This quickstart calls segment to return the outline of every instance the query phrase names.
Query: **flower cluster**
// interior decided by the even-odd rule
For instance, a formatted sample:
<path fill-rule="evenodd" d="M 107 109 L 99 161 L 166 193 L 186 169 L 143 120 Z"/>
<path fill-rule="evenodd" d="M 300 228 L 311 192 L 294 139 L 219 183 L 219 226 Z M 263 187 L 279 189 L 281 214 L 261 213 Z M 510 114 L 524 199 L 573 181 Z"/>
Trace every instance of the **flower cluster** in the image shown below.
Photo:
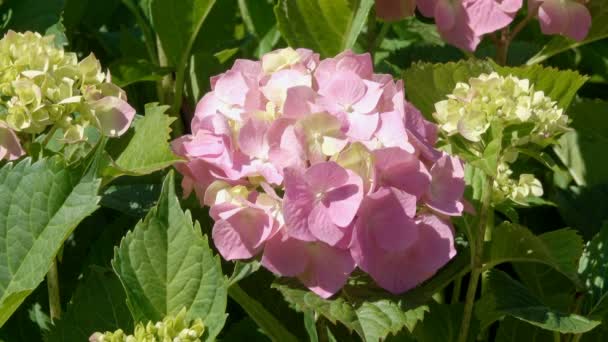
<path fill-rule="evenodd" d="M 90 336 L 89 341 L 92 342 L 158 342 L 170 341 L 191 342 L 200 342 L 205 329 L 204 325 L 201 319 L 197 319 L 192 322 L 186 320 L 186 311 L 184 307 L 175 317 L 171 316 L 164 318 L 162 322 L 154 323 L 150 321 L 145 325 L 141 323 L 137 324 L 133 335 L 128 335 L 121 329 L 114 332 L 107 332 L 103 333 L 97 332 Z"/>
<path fill-rule="evenodd" d="M 458 134 L 470 142 L 474 149 L 481 140 L 488 145 L 486 132 L 494 125 L 503 128 L 509 128 L 512 132 L 508 146 L 503 146 L 504 153 L 501 157 L 494 183 L 496 200 L 510 199 L 523 204 L 527 198 L 542 196 L 543 192 L 541 183 L 532 174 L 521 174 L 518 181 L 511 178 L 513 173 L 509 165 L 517 160 L 518 155 L 516 147 L 531 143 L 543 146 L 552 138 L 568 130 L 568 118 L 552 99 L 545 95 L 543 91 L 536 91 L 527 79 L 522 79 L 512 76 L 502 77 L 494 72 L 469 79 L 468 83 L 457 83 L 453 91 L 446 99 L 436 103 L 434 116 L 440 128 L 449 136 Z"/>
<path fill-rule="evenodd" d="M 436 103 L 434 117 L 443 131 L 450 135 L 458 133 L 468 140 L 474 142 L 480 141 L 483 135 L 494 122 L 504 126 L 523 124 L 529 124 L 534 125 L 529 136 L 523 136 L 511 142 L 516 145 L 524 144 L 530 142 L 541 142 L 547 138 L 563 132 L 567 129 L 568 117 L 563 114 L 563 110 L 542 91 L 535 91 L 528 79 L 522 79 L 512 76 L 503 77 L 494 72 L 490 74 L 482 74 L 474 78 L 470 78 L 468 84 L 459 82 L 447 99 Z"/>
<path fill-rule="evenodd" d="M 376 0 L 376 10 L 379 17 L 387 21 L 396 21 L 412 15 L 416 6 L 424 16 L 434 18 L 439 32 L 448 43 L 465 50 L 474 51 L 485 35 L 506 27 L 512 23 L 518 11 L 522 8 L 523 0 Z M 540 22 L 542 32 L 546 34 L 560 34 L 579 41 L 585 39 L 591 24 L 591 17 L 589 11 L 584 4 L 585 0 L 528 0 L 528 11 L 536 16 Z"/>
<path fill-rule="evenodd" d="M 430 277 L 455 255 L 454 238 L 449 216 L 461 215 L 463 208 L 463 166 L 460 160 L 434 149 L 436 126 L 424 120 L 418 110 L 405 101 L 402 81 L 395 82 L 390 75 L 374 74 L 370 55 L 345 52 L 335 57 L 322 60 L 310 50 L 285 48 L 264 55 L 262 61 L 238 60 L 230 70 L 211 79 L 212 90 L 200 100 L 191 127 L 193 133 L 173 141 L 174 151 L 188 160 L 176 166 L 184 176 L 182 184 L 186 194 L 195 191 L 202 204 L 210 206 L 210 214 L 215 221 L 212 237 L 221 255 L 227 260 L 248 259 L 261 255 L 261 264 L 277 275 L 295 277 L 320 296 L 328 297 L 340 290 L 356 266 L 366 272 L 382 287 L 394 293 L 406 291 Z"/>
<path fill-rule="evenodd" d="M 92 54 L 79 62 L 75 53 L 69 53 L 55 46 L 53 36 L 42 36 L 33 32 L 19 33 L 9 31 L 0 41 L 0 159 L 16 159 L 24 153 L 18 138 L 19 134 L 40 134 L 50 126 L 62 129 L 66 142 L 76 142 L 86 139 L 84 132 L 86 127 L 92 125 L 108 136 L 119 136 L 127 130 L 136 112 L 126 101 L 126 95 L 124 91 L 110 82 L 110 77 L 102 72 L 100 63 Z"/>

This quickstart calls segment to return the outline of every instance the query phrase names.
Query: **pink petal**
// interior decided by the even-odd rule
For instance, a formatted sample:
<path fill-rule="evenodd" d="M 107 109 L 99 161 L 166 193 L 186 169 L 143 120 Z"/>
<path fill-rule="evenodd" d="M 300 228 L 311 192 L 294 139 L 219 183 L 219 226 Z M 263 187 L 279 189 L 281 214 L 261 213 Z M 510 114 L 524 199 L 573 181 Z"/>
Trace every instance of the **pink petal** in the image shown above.
<path fill-rule="evenodd" d="M 363 198 L 363 183 L 361 178 L 352 171 L 348 171 L 349 178 L 346 184 L 330 191 L 326 193 L 322 200 L 323 203 L 327 205 L 328 213 L 332 223 L 338 226 L 345 227 L 351 223 L 357 212 Z"/>
<path fill-rule="evenodd" d="M 249 89 L 249 85 L 241 72 L 231 70 L 223 74 L 215 83 L 214 94 L 219 100 L 227 104 L 233 105 L 244 106 L 245 104 L 247 93 Z"/>
<path fill-rule="evenodd" d="M 445 153 L 431 168 L 432 182 L 428 192 L 425 196 L 425 201 L 427 205 L 438 212 L 446 215 L 455 216 L 460 215 L 465 207 L 462 201 L 465 186 L 464 177 L 464 171 L 462 162 L 456 157 L 451 157 Z"/>
<path fill-rule="evenodd" d="M 383 93 L 382 86 L 380 83 L 364 80 L 364 83 L 366 87 L 365 95 L 352 106 L 353 110 L 360 113 L 370 113 L 375 111 L 378 104 L 379 100 Z"/>
<path fill-rule="evenodd" d="M 347 171 L 336 163 L 334 162 L 322 162 L 324 163 L 319 163 L 312 166 L 306 171 L 304 176 L 307 183 L 309 185 L 310 191 L 317 194 L 322 193 L 333 188 L 343 185 L 349 180 L 349 175 Z"/>
<path fill-rule="evenodd" d="M 343 239 L 346 234 L 346 229 L 339 227 L 333 223 L 330 214 L 329 216 L 330 209 L 326 207 L 323 203 L 317 203 L 313 208 L 308 217 L 308 225 L 311 233 L 319 240 L 333 246 Z"/>
<path fill-rule="evenodd" d="M 305 272 L 298 277 L 306 287 L 323 298 L 328 298 L 339 291 L 345 284 L 350 274 L 355 268 L 355 263 L 349 251 L 329 246 L 323 243 L 316 243 L 307 245 L 309 260 L 309 264 Z"/>
<path fill-rule="evenodd" d="M 404 121 L 400 114 L 394 110 L 389 112 L 380 113 L 380 126 L 376 133 L 376 135 L 384 147 L 398 147 L 408 152 L 413 153 L 415 148 L 409 143 Z"/>
<path fill-rule="evenodd" d="M 362 78 L 362 79 L 369 80 L 371 79 L 373 72 L 373 65 L 372 58 L 370 53 L 356 54 L 350 50 L 346 50 L 335 57 L 337 61 L 336 66 L 336 70 L 341 71 L 348 71 L 353 72 Z"/>
<path fill-rule="evenodd" d="M 308 225 L 308 217 L 313 208 L 315 200 L 314 194 L 310 191 L 309 186 L 304 177 L 304 175 L 297 170 L 292 168 L 285 168 L 284 174 L 285 193 L 283 203 L 283 213 L 285 220 L 285 232 L 291 237 L 305 241 L 314 241 L 315 237 L 310 233 Z"/>
<path fill-rule="evenodd" d="M 309 87 L 305 86 L 298 86 L 287 89 L 287 93 L 284 105 L 283 106 L 283 113 L 284 117 L 297 119 L 298 118 L 312 113 L 311 105 L 315 102 L 316 97 L 316 93 Z"/>
<path fill-rule="evenodd" d="M 238 208 L 226 214 L 224 219 L 216 221 L 213 228 L 212 235 L 215 244 L 223 258 L 227 260 L 246 259 L 253 257 L 261 250 L 262 244 L 272 228 L 270 219 L 266 213 L 262 210 L 254 208 Z"/>
<path fill-rule="evenodd" d="M 566 8 L 562 5 L 561 0 L 545 0 L 540 6 L 538 10 L 538 18 L 540 22 L 541 29 L 544 34 L 563 34 L 568 26 L 569 17 Z"/>
<path fill-rule="evenodd" d="M 283 276 L 295 276 L 304 273 L 309 262 L 309 258 L 306 247 L 307 243 L 303 241 L 291 238 L 286 234 L 279 232 L 272 237 L 265 243 L 263 255 L 261 262 L 264 267 L 276 274 Z"/>
<path fill-rule="evenodd" d="M 568 25 L 566 30 L 563 34 L 566 36 L 578 41 L 582 41 L 587 35 L 589 31 L 591 24 L 592 20 L 589 11 L 586 6 L 577 2 L 573 1 L 566 1 L 566 10 L 568 11 L 569 15 Z"/>
<path fill-rule="evenodd" d="M 436 5 L 439 0 L 416 0 L 416 3 L 417 7 L 424 16 L 429 17 L 433 17 Z"/>
<path fill-rule="evenodd" d="M 346 134 L 348 136 L 355 140 L 364 141 L 371 139 L 375 132 L 377 131 L 379 123 L 379 116 L 377 113 L 369 114 L 360 114 L 356 112 L 346 114 L 349 125 Z"/>
<path fill-rule="evenodd" d="M 0 122 L 0 160 L 4 159 L 9 160 L 13 160 L 17 159 L 25 154 L 25 152 L 21 146 L 18 138 L 16 134 L 2 122 Z"/>
<path fill-rule="evenodd" d="M 241 127 L 238 138 L 239 148 L 246 154 L 254 158 L 266 159 L 268 157 L 269 147 L 268 138 L 267 140 L 266 134 L 269 128 L 269 123 L 264 121 L 253 119 L 248 119 L 242 127 Z"/>
<path fill-rule="evenodd" d="M 334 102 L 346 107 L 353 105 L 365 95 L 366 90 L 366 86 L 362 79 L 358 75 L 351 71 L 341 71 L 335 73 L 323 87 L 319 89 L 319 94 L 329 98 Z"/>
<path fill-rule="evenodd" d="M 454 26 L 456 21 L 456 10 L 454 6 L 449 0 L 439 0 L 436 4 L 434 11 L 434 15 L 437 26 L 442 28 L 442 30 L 447 31 L 451 30 Z M 483 0 L 486 1 L 492 1 L 490 0 Z"/>
<path fill-rule="evenodd" d="M 471 27 L 472 31 L 479 35 L 490 33 L 505 27 L 511 23 L 517 11 L 522 5 L 522 0 L 513 0 L 505 1 L 505 8 L 509 10 L 507 13 L 501 5 L 500 0 L 487 0 L 485 1 L 470 1 L 466 2 L 464 7 L 470 21 L 468 25 Z"/>
<path fill-rule="evenodd" d="M 415 154 L 409 153 L 397 147 L 391 147 L 377 150 L 373 152 L 375 158 L 375 162 L 377 173 L 377 181 L 379 185 L 390 186 L 395 187 L 416 196 L 421 196 L 428 191 L 431 180 L 431 176 L 424 165 Z"/>
<path fill-rule="evenodd" d="M 95 115 L 99 122 L 102 133 L 107 136 L 114 137 L 120 136 L 125 133 L 130 126 L 136 112 L 134 108 L 130 106 L 127 102 L 117 97 L 111 96 L 106 96 L 99 100 L 90 103 L 91 107 L 95 112 Z"/>

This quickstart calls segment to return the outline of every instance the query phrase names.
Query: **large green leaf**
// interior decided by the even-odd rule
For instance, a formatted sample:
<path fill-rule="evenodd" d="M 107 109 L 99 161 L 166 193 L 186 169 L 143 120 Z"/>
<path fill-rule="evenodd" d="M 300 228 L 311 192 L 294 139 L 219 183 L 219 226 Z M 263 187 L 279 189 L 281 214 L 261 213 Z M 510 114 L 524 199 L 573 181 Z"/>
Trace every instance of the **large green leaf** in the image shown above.
<path fill-rule="evenodd" d="M 186 63 L 199 31 L 208 14 L 215 3 L 215 0 L 152 0 L 150 6 L 151 10 L 153 27 L 158 36 L 165 53 L 172 65 L 179 67 L 185 67 L 180 64 Z"/>
<path fill-rule="evenodd" d="M 576 41 L 572 39 L 561 36 L 557 36 L 553 38 L 534 56 L 529 59 L 526 63 L 529 65 L 542 62 L 551 57 L 562 52 L 596 41 L 606 38 L 608 38 L 608 1 L 604 0 L 596 0 L 592 1 L 589 1 L 589 9 L 592 16 L 592 25 L 586 38 L 581 41 Z"/>
<path fill-rule="evenodd" d="M 126 331 L 131 331 L 133 327 L 132 318 L 125 301 L 126 297 L 120 282 L 112 270 L 99 267 L 93 267 L 79 284 L 65 313 L 60 320 L 55 322 L 53 327 L 46 337 L 46 342 L 59 342 L 86 341 L 93 332 L 100 331 L 113 331 L 120 328 Z"/>
<path fill-rule="evenodd" d="M 511 317 L 507 317 L 500 322 L 497 332 L 495 342 L 518 342 L 522 341 L 531 342 L 554 342 L 554 336 L 552 332 L 545 330 L 533 325 Z"/>
<path fill-rule="evenodd" d="M 536 236 L 526 228 L 522 226 L 505 222 L 494 229 L 492 241 L 485 249 L 484 267 L 488 269 L 505 262 L 532 262 L 545 264 L 552 267 L 572 280 L 575 284 L 579 284 L 577 268 L 577 264 L 583 249 L 583 242 L 581 238 L 574 230 L 564 229 L 553 231 Z"/>
<path fill-rule="evenodd" d="M 171 130 L 170 126 L 175 119 L 164 114 L 169 106 L 158 106 L 156 103 L 146 104 L 145 110 L 146 114 L 142 119 L 135 120 L 134 125 L 134 133 L 131 137 L 126 135 L 117 141 L 113 141 L 108 145 L 108 149 L 115 159 L 110 166 L 104 169 L 102 173 L 105 176 L 110 178 L 122 175 L 145 175 L 165 168 L 180 160 L 171 150 L 169 143 Z"/>
<path fill-rule="evenodd" d="M 463 303 L 453 304 L 439 304 L 435 302 L 429 303 L 429 311 L 422 322 L 417 325 L 413 333 L 418 341 L 431 342 L 456 342 L 460 334 L 464 305 Z M 478 329 L 477 321 L 472 320 L 471 332 L 468 336 L 468 341 L 475 341 Z"/>
<path fill-rule="evenodd" d="M 176 314 L 186 306 L 188 319 L 202 318 L 206 327 L 205 338 L 212 341 L 222 328 L 226 317 L 225 312 L 227 300 L 226 280 L 222 274 L 219 258 L 212 253 L 206 237 L 202 235 L 198 223 L 193 224 L 190 214 L 182 210 L 174 189 L 174 177 L 172 171 L 165 180 L 158 205 L 149 211 L 145 219 L 137 224 L 133 231 L 128 233 L 116 250 L 112 264 L 127 293 L 127 302 L 135 320 L 144 322 L 151 321 L 160 321 L 164 316 Z"/>
<path fill-rule="evenodd" d="M 494 320 L 504 315 L 510 316 L 548 330 L 555 331 L 562 333 L 583 333 L 591 330 L 600 324 L 600 322 L 591 320 L 579 315 L 562 312 L 553 309 L 547 306 L 531 294 L 528 289 L 502 271 L 492 270 L 487 277 L 488 281 L 486 290 L 479 301 L 476 306 L 476 314 L 481 323 L 482 327 L 487 326 Z"/>
<path fill-rule="evenodd" d="M 147 60 L 131 58 L 115 60 L 109 67 L 112 75 L 112 82 L 120 87 L 124 87 L 131 84 L 144 81 L 155 81 L 160 80 L 167 74 L 171 73 L 172 69 L 170 68 L 162 68 Z"/>
<path fill-rule="evenodd" d="M 569 70 L 559 70 L 554 68 L 538 65 L 523 67 L 510 67 L 495 65 L 496 71 L 503 76 L 512 75 L 524 79 L 529 79 L 535 90 L 541 90 L 553 100 L 557 102 L 560 107 L 567 110 L 578 90 L 589 78 L 582 75 L 575 71 Z"/>
<path fill-rule="evenodd" d="M 303 312 L 312 311 L 317 312 L 334 324 L 340 323 L 363 338 L 368 341 L 376 341 L 398 333 L 405 328 L 411 332 L 427 310 L 426 304 L 434 294 L 440 291 L 457 277 L 461 276 L 468 271 L 470 257 L 467 250 L 463 248 L 455 258 L 432 278 L 418 287 L 400 295 L 393 295 L 378 287 L 366 276 L 361 274 L 353 275 L 348 283 L 342 290 L 340 294 L 330 299 L 323 299 L 308 290 L 292 279 L 280 279 L 272 285 L 282 293 L 284 298 L 298 310 Z"/>
<path fill-rule="evenodd" d="M 43 279 L 61 246 L 80 221 L 97 209 L 99 180 L 88 176 L 82 179 L 82 168 L 68 168 L 58 156 L 50 159 L 43 159 L 33 164 L 29 158 L 16 164 L 10 163 L 0 169 L 0 246 L 0 292 L 0 326 L 4 323 L 23 301 L 39 284 Z"/>
<path fill-rule="evenodd" d="M 284 39 L 293 47 L 306 47 L 320 53 L 322 57 L 331 57 L 346 49 L 353 47 L 363 27 L 368 14 L 374 2 L 370 0 L 280 0 L 274 9 L 280 31 Z"/>
<path fill-rule="evenodd" d="M 405 85 L 405 90 L 407 99 L 422 112 L 427 119 L 432 119 L 432 113 L 435 111 L 434 104 L 453 92 L 455 85 L 459 82 L 468 82 L 469 78 L 478 76 L 483 73 L 489 73 L 494 70 L 490 62 L 478 60 L 468 60 L 466 61 L 452 62 L 441 64 L 424 63 L 420 62 L 414 64 L 404 72 L 403 76 Z"/>
<path fill-rule="evenodd" d="M 572 120 L 570 125 L 574 130 L 566 133 L 559 140 L 559 144 L 554 147 L 555 152 L 568 169 L 574 180 L 579 186 L 591 186 L 608 183 L 608 160 L 596 156 L 602 155 L 608 147 L 608 102 L 597 100 L 585 100 L 573 102 L 568 114 Z"/>
<path fill-rule="evenodd" d="M 579 264 L 579 271 L 583 282 L 586 288 L 585 305 L 585 313 L 590 316 L 600 318 L 608 314 L 608 223 L 605 223 L 601 230 L 592 240 L 587 243 Z"/>

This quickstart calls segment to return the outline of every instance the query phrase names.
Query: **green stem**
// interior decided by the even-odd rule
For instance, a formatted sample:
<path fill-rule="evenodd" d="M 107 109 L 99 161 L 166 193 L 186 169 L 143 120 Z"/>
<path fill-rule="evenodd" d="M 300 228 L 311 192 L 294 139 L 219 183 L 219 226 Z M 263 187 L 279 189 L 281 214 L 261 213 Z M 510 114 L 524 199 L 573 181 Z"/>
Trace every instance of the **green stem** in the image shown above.
<path fill-rule="evenodd" d="M 559 332 L 555 331 L 553 333 L 553 338 L 554 342 L 561 342 L 561 336 Z"/>
<path fill-rule="evenodd" d="M 460 299 L 460 295 L 462 286 L 462 277 L 457 277 L 454 281 L 454 285 L 452 293 L 452 298 L 451 296 L 450 303 L 453 304 L 458 303 Z"/>
<path fill-rule="evenodd" d="M 252 298 L 242 289 L 236 284 L 229 287 L 228 293 L 231 298 L 238 303 L 265 333 L 275 342 L 296 342 L 299 340 L 285 328 L 282 323 L 262 306 L 259 302 Z"/>
<path fill-rule="evenodd" d="M 55 258 L 52 263 L 50 268 L 47 274 L 47 282 L 49 302 L 50 312 L 50 317 L 53 322 L 61 318 L 61 304 L 58 273 L 57 263 L 57 259 Z"/>
<path fill-rule="evenodd" d="M 469 331 L 473 312 L 473 308 L 477 291 L 479 281 L 483 268 L 483 247 L 486 228 L 494 223 L 488 219 L 493 216 L 489 213 L 492 209 L 491 204 L 493 180 L 490 176 L 486 175 L 483 187 L 482 200 L 482 206 L 479 214 L 478 229 L 475 236 L 474 247 L 475 254 L 472 259 L 472 269 L 465 300 L 465 304 L 459 338 L 458 339 L 459 342 L 467 342 Z"/>

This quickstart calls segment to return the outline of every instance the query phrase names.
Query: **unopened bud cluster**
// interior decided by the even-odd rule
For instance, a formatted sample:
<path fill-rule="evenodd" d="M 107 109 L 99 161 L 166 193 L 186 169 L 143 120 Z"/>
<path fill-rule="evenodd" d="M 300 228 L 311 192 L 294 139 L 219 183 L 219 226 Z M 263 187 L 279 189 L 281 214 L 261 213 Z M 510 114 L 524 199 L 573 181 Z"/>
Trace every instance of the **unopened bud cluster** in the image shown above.
<path fill-rule="evenodd" d="M 142 323 L 137 324 L 134 333 L 131 335 L 126 334 L 123 330 L 119 329 L 115 332 L 95 333 L 89 339 L 90 342 L 200 342 L 205 329 L 204 325 L 201 319 L 197 319 L 191 322 L 185 319 L 186 314 L 186 310 L 182 309 L 175 317 L 171 316 L 166 317 L 163 321 L 154 323 L 150 321 L 145 325 Z"/>
<path fill-rule="evenodd" d="M 75 53 L 66 52 L 55 45 L 53 36 L 44 36 L 30 32 L 20 33 L 9 31 L 0 41 L 0 159 L 17 159 L 23 152 L 17 138 L 21 135 L 41 134 L 50 126 L 63 130 L 63 138 L 68 142 L 85 141 L 85 127 L 94 126 L 107 136 L 119 136 L 128 128 L 136 111 L 126 102 L 126 95 L 124 91 L 110 82 L 110 75 L 103 73 L 99 62 L 92 54 L 79 61 Z"/>

